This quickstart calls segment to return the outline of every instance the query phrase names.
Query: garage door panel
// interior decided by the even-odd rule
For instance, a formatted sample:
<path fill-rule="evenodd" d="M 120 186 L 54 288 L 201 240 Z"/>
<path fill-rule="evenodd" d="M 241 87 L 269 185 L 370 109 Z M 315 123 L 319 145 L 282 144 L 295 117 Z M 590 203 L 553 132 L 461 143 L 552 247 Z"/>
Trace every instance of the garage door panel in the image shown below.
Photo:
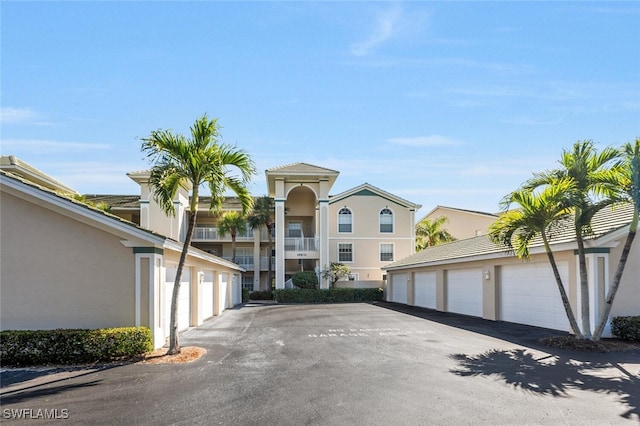
<path fill-rule="evenodd" d="M 190 283 L 191 279 L 190 268 L 184 268 L 181 276 L 179 293 L 178 298 L 178 330 L 182 330 L 188 328 L 190 324 L 191 309 L 190 304 Z M 165 295 L 165 310 L 167 329 L 168 330 L 170 324 L 171 306 L 171 302 L 177 267 L 167 267 L 166 272 Z"/>
<path fill-rule="evenodd" d="M 394 274 L 391 276 L 392 280 L 391 281 L 392 289 L 391 293 L 392 297 L 392 302 L 401 303 L 407 304 L 407 274 Z"/>
<path fill-rule="evenodd" d="M 482 272 L 480 269 L 471 269 L 467 270 L 447 271 L 447 310 L 451 312 L 475 316 L 482 317 L 483 305 Z"/>
<path fill-rule="evenodd" d="M 202 283 L 202 296 L 201 300 L 202 318 L 205 319 L 213 316 L 214 310 L 214 275 L 212 271 L 205 271 Z"/>
<path fill-rule="evenodd" d="M 414 276 L 414 283 L 415 306 L 423 307 L 432 309 L 436 309 L 436 272 L 417 272 Z"/>
<path fill-rule="evenodd" d="M 501 266 L 500 289 L 500 319 L 507 321 L 548 328 L 569 331 L 569 325 L 551 267 L 547 262 L 537 262 L 514 265 Z M 559 262 L 558 267 L 563 283 L 568 283 L 568 262 Z"/>

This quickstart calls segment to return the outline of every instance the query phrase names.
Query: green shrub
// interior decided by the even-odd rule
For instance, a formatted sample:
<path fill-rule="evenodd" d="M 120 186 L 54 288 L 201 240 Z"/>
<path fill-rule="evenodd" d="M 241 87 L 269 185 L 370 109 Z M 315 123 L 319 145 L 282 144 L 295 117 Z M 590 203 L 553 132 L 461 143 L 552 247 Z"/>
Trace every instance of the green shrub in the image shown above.
<path fill-rule="evenodd" d="M 372 302 L 382 300 L 383 296 L 383 290 L 379 288 L 366 288 L 362 289 L 348 288 L 332 288 L 330 289 L 280 289 L 275 291 L 275 299 L 280 303 L 338 303 L 361 302 Z"/>
<path fill-rule="evenodd" d="M 152 337 L 150 329 L 143 327 L 124 327 L 120 328 L 100 329 L 93 330 L 87 329 L 25 330 L 10 330 L 0 332 L 0 361 L 2 365 L 18 366 L 60 364 L 75 364 L 101 362 L 133 357 L 153 350 Z"/>
<path fill-rule="evenodd" d="M 244 288 L 242 290 L 242 302 L 245 303 L 249 301 L 250 293 L 250 292 L 248 289 Z"/>
<path fill-rule="evenodd" d="M 623 317 L 614 317 L 612 321 L 612 333 L 616 336 L 623 340 L 640 342 L 640 316 L 627 316 Z"/>
<path fill-rule="evenodd" d="M 296 273 L 291 277 L 293 284 L 297 287 L 301 289 L 316 289 L 318 285 L 318 281 L 316 273 L 311 271 L 302 271 L 297 273 Z"/>
<path fill-rule="evenodd" d="M 273 292 L 270 290 L 267 290 L 263 291 L 255 291 L 250 293 L 249 298 L 251 300 L 273 300 Z"/>

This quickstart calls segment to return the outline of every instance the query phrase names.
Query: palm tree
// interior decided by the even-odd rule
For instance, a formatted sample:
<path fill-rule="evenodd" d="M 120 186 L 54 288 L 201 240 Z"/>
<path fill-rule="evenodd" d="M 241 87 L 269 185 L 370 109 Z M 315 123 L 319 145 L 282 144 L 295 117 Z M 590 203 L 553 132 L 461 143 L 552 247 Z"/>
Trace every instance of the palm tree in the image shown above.
<path fill-rule="evenodd" d="M 267 229 L 268 237 L 268 277 L 267 282 L 268 286 L 266 290 L 271 290 L 271 282 L 272 268 L 271 261 L 273 246 L 272 232 L 274 223 L 275 205 L 273 198 L 266 196 L 258 197 L 254 202 L 253 209 L 247 217 L 247 222 L 252 229 L 259 229 L 264 227 Z"/>
<path fill-rule="evenodd" d="M 450 220 L 445 216 L 443 216 L 430 220 L 425 218 L 416 225 L 416 251 L 420 251 L 428 247 L 454 241 L 456 239 L 442 226 Z"/>
<path fill-rule="evenodd" d="M 242 213 L 237 211 L 228 211 L 223 214 L 217 224 L 220 236 L 224 236 L 230 234 L 232 241 L 232 262 L 236 264 L 236 237 L 238 232 L 245 229 L 247 223 Z"/>
<path fill-rule="evenodd" d="M 186 259 L 195 225 L 201 186 L 207 185 L 211 195 L 210 210 L 219 212 L 226 190 L 232 190 L 239 197 L 244 212 L 251 208 L 252 199 L 246 186 L 256 169 L 249 155 L 235 147 L 219 143 L 219 126 L 216 119 L 209 120 L 206 114 L 196 120 L 190 129 L 191 137 L 187 138 L 182 135 L 173 134 L 170 130 L 157 130 L 152 132 L 148 138 L 142 138 L 142 150 L 153 165 L 150 171 L 150 183 L 155 199 L 166 214 L 175 216 L 174 201 L 175 197 L 181 187 L 190 189 L 191 193 L 188 228 L 176 273 L 172 296 L 171 305 L 169 348 L 167 354 L 180 353 L 177 331 L 177 304 L 182 272 Z M 231 166 L 236 174 L 230 172 Z"/>
<path fill-rule="evenodd" d="M 625 194 L 627 200 L 633 204 L 634 211 L 631 223 L 612 283 L 605 298 L 604 305 L 600 318 L 593 335 L 593 340 L 599 340 L 606 324 L 624 271 L 630 250 L 638 229 L 640 204 L 640 138 L 636 138 L 635 144 L 628 143 L 621 149 L 625 158 L 625 166 L 622 171 L 622 189 Z"/>
<path fill-rule="evenodd" d="M 555 170 L 538 173 L 526 183 L 524 188 L 532 190 L 540 187 L 549 186 L 566 178 L 570 180 L 571 185 L 567 187 L 564 194 L 566 205 L 573 208 L 575 232 L 578 251 L 580 282 L 582 333 L 586 338 L 591 338 L 588 278 L 587 271 L 584 239 L 591 231 L 591 220 L 598 211 L 619 201 L 620 175 L 620 151 L 613 148 L 606 148 L 600 152 L 596 151 L 592 141 L 584 140 L 575 143 L 572 151 L 564 150 L 560 162 L 561 167 Z"/>
<path fill-rule="evenodd" d="M 526 259 L 530 257 L 529 247 L 534 239 L 540 236 L 543 242 L 546 254 L 550 263 L 570 326 L 576 337 L 583 338 L 582 334 L 576 320 L 560 275 L 557 266 L 554 255 L 550 246 L 550 238 L 554 232 L 555 226 L 571 217 L 571 210 L 564 205 L 564 193 L 572 183 L 565 178 L 545 188 L 539 195 L 528 189 L 520 189 L 513 192 L 503 199 L 502 205 L 505 211 L 490 227 L 489 237 L 493 242 L 504 246 L 515 253 L 520 259 Z M 517 204 L 519 208 L 513 210 L 509 209 L 513 204 Z"/>

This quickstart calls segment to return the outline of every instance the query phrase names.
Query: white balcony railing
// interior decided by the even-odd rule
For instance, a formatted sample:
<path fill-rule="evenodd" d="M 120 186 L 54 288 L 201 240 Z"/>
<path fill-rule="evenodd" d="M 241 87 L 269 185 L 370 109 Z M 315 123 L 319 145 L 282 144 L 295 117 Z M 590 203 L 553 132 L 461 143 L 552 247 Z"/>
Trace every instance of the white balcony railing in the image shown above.
<path fill-rule="evenodd" d="M 300 252 L 307 251 L 318 251 L 319 241 L 315 236 L 311 238 L 285 238 L 284 241 L 285 251 L 296 251 Z"/>
<path fill-rule="evenodd" d="M 196 225 L 194 229 L 193 240 L 200 241 L 208 241 L 215 240 L 213 241 L 226 240 L 231 241 L 231 235 L 229 234 L 221 235 L 218 228 L 214 226 L 200 226 Z M 254 241 L 254 233 L 253 229 L 246 229 L 248 230 L 243 230 L 237 233 L 236 237 L 236 241 Z"/>

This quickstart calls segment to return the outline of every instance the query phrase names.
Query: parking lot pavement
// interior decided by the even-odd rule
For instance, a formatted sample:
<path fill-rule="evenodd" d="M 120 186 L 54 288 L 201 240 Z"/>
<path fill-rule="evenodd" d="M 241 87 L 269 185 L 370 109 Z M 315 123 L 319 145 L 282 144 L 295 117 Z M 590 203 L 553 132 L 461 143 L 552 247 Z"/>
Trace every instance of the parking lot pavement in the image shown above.
<path fill-rule="evenodd" d="M 194 363 L 178 365 L 154 365 L 132 364 L 60 376 L 51 381 L 38 377 L 39 383 L 16 379 L 18 371 L 2 373 L 2 422 L 34 424 L 36 415 L 47 415 L 67 424 L 147 424 L 334 425 L 567 424 L 571 425 L 636 424 L 640 419 L 639 353 L 588 354 L 557 351 L 537 345 L 537 337 L 551 331 L 381 303 L 326 305 L 268 305 L 248 304 L 230 311 L 182 334 L 181 345 L 206 347 L 207 353 Z M 29 419 L 15 420 L 18 415 Z"/>

